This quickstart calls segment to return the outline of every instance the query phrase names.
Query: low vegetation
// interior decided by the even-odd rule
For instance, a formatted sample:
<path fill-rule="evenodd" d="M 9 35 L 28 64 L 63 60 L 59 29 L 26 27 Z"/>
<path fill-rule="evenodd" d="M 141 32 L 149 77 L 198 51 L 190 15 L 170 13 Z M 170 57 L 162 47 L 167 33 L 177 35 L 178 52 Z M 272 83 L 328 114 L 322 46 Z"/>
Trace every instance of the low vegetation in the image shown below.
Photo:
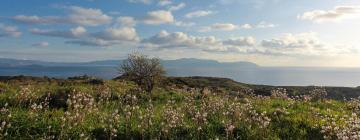
<path fill-rule="evenodd" d="M 284 88 L 273 87 L 268 95 L 257 94 L 251 85 L 240 85 L 230 88 L 226 85 L 215 88 L 211 86 L 212 81 L 217 81 L 211 78 L 170 78 L 164 80 L 163 86 L 155 88 L 150 95 L 135 83 L 127 80 L 104 80 L 87 77 L 77 77 L 66 80 L 47 78 L 19 77 L 9 77 L 0 83 L 0 98 L 1 116 L 0 135 L 1 139 L 145 139 L 359 139 L 360 127 L 360 103 L 359 99 L 338 100 L 328 99 L 327 89 L 319 87 L 308 88 L 308 91 L 297 95 L 291 94 Z M 195 87 L 192 79 L 198 80 L 200 79 L 209 81 L 198 82 L 201 87 Z"/>

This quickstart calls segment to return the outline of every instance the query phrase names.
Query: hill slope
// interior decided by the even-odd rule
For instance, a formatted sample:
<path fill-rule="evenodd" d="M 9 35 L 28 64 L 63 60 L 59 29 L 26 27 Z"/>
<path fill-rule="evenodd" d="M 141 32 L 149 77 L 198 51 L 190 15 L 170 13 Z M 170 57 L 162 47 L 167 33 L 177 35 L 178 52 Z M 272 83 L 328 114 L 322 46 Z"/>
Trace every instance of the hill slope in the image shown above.
<path fill-rule="evenodd" d="M 275 86 L 259 85 L 255 85 L 237 82 L 233 80 L 228 78 L 206 77 L 195 76 L 193 77 L 168 77 L 162 81 L 162 87 L 166 88 L 171 87 L 183 88 L 186 87 L 200 89 L 207 88 L 214 91 L 223 92 L 230 92 L 235 94 L 239 91 L 244 92 L 242 91 L 251 89 L 254 94 L 258 95 L 271 96 L 271 90 L 282 88 L 286 89 L 289 96 L 292 96 L 309 94 L 309 90 L 310 91 L 316 87 L 312 86 Z M 67 78 L 71 80 L 42 77 L 20 76 L 0 76 L 0 82 L 9 83 L 21 83 L 25 85 L 29 83 L 47 83 L 51 82 L 64 83 L 70 83 L 77 79 L 86 83 L 90 83 L 95 78 L 89 77 L 73 77 Z M 324 87 L 328 93 L 326 98 L 330 99 L 341 100 L 355 98 L 360 97 L 360 88 L 342 87 Z"/>

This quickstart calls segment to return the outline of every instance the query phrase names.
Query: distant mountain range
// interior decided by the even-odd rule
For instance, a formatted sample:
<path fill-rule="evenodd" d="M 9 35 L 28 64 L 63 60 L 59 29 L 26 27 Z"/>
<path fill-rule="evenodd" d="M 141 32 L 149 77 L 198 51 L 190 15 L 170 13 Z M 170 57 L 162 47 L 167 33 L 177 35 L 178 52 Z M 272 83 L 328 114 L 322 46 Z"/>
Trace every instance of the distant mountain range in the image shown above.
<path fill-rule="evenodd" d="M 0 58 L 0 67 L 3 66 L 9 67 L 30 66 L 43 66 L 47 67 L 56 66 L 88 66 L 92 67 L 97 66 L 106 66 L 115 67 L 119 66 L 122 61 L 124 60 L 105 60 L 101 61 L 81 62 L 72 63 L 58 62 L 49 62 L 33 60 L 22 60 L 14 59 Z M 170 60 L 162 60 L 162 64 L 166 67 L 210 67 L 208 68 L 215 67 L 247 67 L 258 67 L 258 65 L 250 62 L 220 62 L 213 60 L 200 59 L 190 58 L 182 58 L 184 59 Z"/>
<path fill-rule="evenodd" d="M 307 86 L 311 85 L 326 86 L 341 86 L 356 87 L 360 85 L 360 68 L 328 68 L 296 67 L 263 67 L 250 62 L 220 62 L 212 60 L 197 59 L 191 58 L 183 58 L 185 59 L 169 60 L 162 60 L 162 63 L 166 70 L 168 76 L 175 76 L 179 77 L 186 76 L 196 76 L 219 77 L 230 78 L 239 82 L 254 84 L 260 84 L 282 86 Z M 35 76 L 45 76 L 59 78 L 64 78 L 76 76 L 87 75 L 107 79 L 111 79 L 117 77 L 118 73 L 117 69 L 122 61 L 123 60 L 110 60 L 86 62 L 72 63 L 46 62 L 42 61 L 28 60 L 4 59 L 0 58 L 0 76 L 14 76 L 18 75 Z"/>
<path fill-rule="evenodd" d="M 117 75 L 117 67 L 121 64 L 123 60 L 109 60 L 86 62 L 69 63 L 55 62 L 50 62 L 31 60 L 23 60 L 0 58 L 0 75 L 21 75 L 40 76 L 61 77 L 61 78 L 80 75 L 84 75 L 84 74 L 108 79 L 113 78 Z M 216 73 L 223 73 L 224 71 L 241 69 L 248 68 L 255 68 L 259 66 L 255 64 L 248 62 L 219 62 L 214 60 L 210 60 L 189 58 L 183 58 L 185 59 L 169 60 L 162 60 L 161 62 L 167 71 L 169 76 L 191 76 L 195 75 L 210 76 L 216 76 Z"/>

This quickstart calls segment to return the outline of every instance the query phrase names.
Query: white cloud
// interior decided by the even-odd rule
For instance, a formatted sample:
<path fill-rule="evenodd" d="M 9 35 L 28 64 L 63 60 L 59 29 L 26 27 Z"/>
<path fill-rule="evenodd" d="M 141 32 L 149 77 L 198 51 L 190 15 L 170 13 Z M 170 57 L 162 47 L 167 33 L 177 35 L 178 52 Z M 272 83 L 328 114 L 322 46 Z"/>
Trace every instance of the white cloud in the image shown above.
<path fill-rule="evenodd" d="M 216 23 L 212 25 L 211 28 L 215 30 L 216 30 L 231 31 L 237 29 L 238 27 L 239 26 L 229 23 Z"/>
<path fill-rule="evenodd" d="M 347 18 L 359 18 L 360 16 L 360 6 L 337 6 L 332 10 L 327 10 L 329 11 L 323 10 L 318 10 L 310 11 L 306 12 L 301 15 L 298 16 L 298 18 L 304 20 L 308 20 L 313 21 L 318 23 L 326 21 L 340 21 Z"/>
<path fill-rule="evenodd" d="M 139 39 L 139 37 L 137 35 L 136 30 L 135 28 L 127 27 L 123 27 L 119 28 L 109 28 L 104 31 L 96 33 L 95 32 L 92 36 L 98 39 L 107 40 L 128 41 L 138 41 Z"/>
<path fill-rule="evenodd" d="M 281 37 L 268 40 L 263 40 L 261 44 L 263 46 L 267 53 L 273 54 L 290 55 L 335 55 L 343 52 L 344 50 L 339 49 L 332 45 L 327 44 L 322 41 L 318 38 L 316 33 L 312 32 L 307 32 L 309 33 L 289 34 L 285 34 Z"/>
<path fill-rule="evenodd" d="M 151 25 L 170 24 L 181 27 L 189 27 L 195 25 L 195 23 L 191 22 L 176 21 L 174 16 L 173 16 L 171 11 L 162 10 L 158 10 L 156 11 L 152 11 L 148 12 L 146 16 L 142 18 L 138 18 L 136 19 L 133 17 L 126 16 L 117 18 L 117 25 L 121 27 L 133 27 L 138 23 L 142 23 Z"/>
<path fill-rule="evenodd" d="M 252 29 L 254 27 L 252 25 L 248 24 L 245 24 L 241 25 L 241 28 L 246 29 Z"/>
<path fill-rule="evenodd" d="M 249 41 L 251 37 L 245 37 L 241 40 L 234 41 L 223 41 L 212 36 L 202 37 L 188 35 L 182 32 L 176 32 L 170 33 L 166 31 L 162 31 L 157 34 L 149 38 L 143 40 L 142 43 L 145 48 L 154 49 L 167 49 L 178 48 L 195 49 L 203 51 L 219 53 L 244 53 L 249 52 L 253 50 L 253 48 L 249 47 L 245 47 L 247 46 L 254 45 L 250 42 L 254 40 Z M 242 45 L 240 42 L 243 41 Z"/>
<path fill-rule="evenodd" d="M 274 28 L 278 26 L 278 25 L 272 23 L 264 22 L 266 21 L 261 21 L 260 23 L 255 26 L 258 28 Z"/>
<path fill-rule="evenodd" d="M 109 47 L 123 44 L 127 44 L 123 46 L 132 46 L 138 42 L 140 40 L 136 32 L 136 29 L 131 27 L 118 27 L 114 28 L 108 28 L 103 31 L 94 33 L 91 33 L 90 35 L 83 38 L 78 38 L 77 40 L 73 40 L 67 41 L 64 43 L 71 44 L 75 44 L 83 46 L 92 46 Z"/>
<path fill-rule="evenodd" d="M 182 49 L 192 49 L 202 51 L 216 53 L 243 54 L 254 54 L 266 56 L 280 56 L 278 55 L 293 57 L 320 56 L 333 56 L 343 54 L 352 54 L 360 50 L 352 47 L 341 46 L 341 47 L 325 43 L 319 39 L 315 33 L 311 32 L 307 33 L 291 34 L 285 34 L 280 37 L 267 40 L 263 40 L 258 43 L 255 38 L 250 36 L 246 37 L 239 37 L 230 39 L 226 39 L 222 40 L 212 36 L 207 36 L 203 37 L 197 36 L 193 36 L 186 34 L 182 32 L 176 32 L 170 33 L 166 31 L 162 31 L 157 34 L 149 38 L 144 39 L 141 43 L 144 48 L 153 49 L 166 49 L 164 50 L 175 49 L 177 50 Z"/>
<path fill-rule="evenodd" d="M 166 24 L 173 23 L 175 21 L 174 17 L 170 11 L 160 10 L 156 11 L 154 11 L 148 12 L 146 17 L 143 20 L 144 23 L 153 25 Z"/>
<path fill-rule="evenodd" d="M 123 17 L 119 17 L 117 20 L 118 23 L 122 26 L 128 27 L 132 27 L 136 25 L 137 22 L 136 21 L 133 17 L 125 16 Z"/>
<path fill-rule="evenodd" d="M 202 27 L 201 27 L 199 31 L 202 32 L 218 31 L 231 31 L 235 30 L 239 28 L 239 26 L 234 24 L 228 23 L 216 23 L 210 26 Z"/>
<path fill-rule="evenodd" d="M 250 6 L 257 9 L 261 9 L 266 6 L 272 4 L 277 4 L 282 1 L 284 0 L 218 0 L 218 3 L 224 5 L 231 5 L 229 4 L 240 5 L 238 4 L 244 5 L 244 4 L 248 6 Z"/>
<path fill-rule="evenodd" d="M 230 23 L 216 23 L 209 26 L 200 27 L 199 32 L 203 32 L 218 31 L 233 31 L 239 29 L 246 29 L 263 28 L 273 28 L 277 26 L 277 25 L 265 22 L 260 22 L 259 24 L 255 24 L 255 25 L 248 24 L 238 25 Z"/>
<path fill-rule="evenodd" d="M 12 17 L 13 20 L 24 23 L 33 24 L 72 24 L 86 26 L 97 26 L 99 25 L 111 23 L 112 19 L 113 18 L 103 13 L 100 9 L 86 8 L 76 6 L 72 6 L 70 7 L 66 7 L 70 14 L 69 15 L 65 17 L 53 16 L 45 16 L 41 17 L 36 15 L 32 16 L 19 15 Z"/>
<path fill-rule="evenodd" d="M 172 6 L 169 7 L 169 11 L 176 11 L 181 9 L 185 7 L 187 5 L 184 3 L 180 3 L 180 4 Z"/>
<path fill-rule="evenodd" d="M 184 16 L 187 18 L 195 18 L 199 17 L 208 16 L 214 13 L 213 11 L 209 11 L 199 10 L 200 11 L 196 11 L 188 13 Z"/>
<path fill-rule="evenodd" d="M 71 39 L 75 38 L 79 38 L 86 35 L 86 29 L 84 27 L 78 26 L 80 27 L 73 28 L 67 31 L 48 30 L 40 29 L 34 28 L 36 29 L 31 29 L 30 31 L 32 34 L 45 36 L 56 37 L 67 38 Z"/>
<path fill-rule="evenodd" d="M 263 46 L 277 48 L 277 47 L 286 48 L 306 48 L 316 46 L 323 46 L 320 42 L 319 44 L 319 39 L 317 39 L 316 34 L 317 33 L 311 32 L 307 33 L 293 34 L 288 33 L 283 35 L 282 37 L 269 40 L 265 40 L 262 42 Z"/>
<path fill-rule="evenodd" d="M 164 48 L 179 47 L 187 47 L 192 48 L 196 46 L 197 47 L 211 45 L 217 45 L 222 42 L 220 42 L 214 37 L 198 37 L 190 36 L 182 32 L 179 32 L 169 33 L 166 31 L 162 31 L 150 38 L 143 40 L 143 43 L 149 43 L 158 47 Z"/>
<path fill-rule="evenodd" d="M 87 32 L 85 28 L 81 26 L 78 26 L 78 27 L 70 29 L 71 33 L 75 36 L 80 36 L 86 33 Z"/>
<path fill-rule="evenodd" d="M 42 42 L 40 42 L 32 44 L 32 46 L 39 47 L 48 47 L 49 45 L 49 43 L 44 41 Z"/>
<path fill-rule="evenodd" d="M 234 39 L 230 39 L 223 41 L 223 44 L 227 45 L 238 46 L 255 46 L 256 44 L 256 39 L 254 37 L 248 36 L 250 37 L 239 37 Z"/>
<path fill-rule="evenodd" d="M 108 28 L 102 31 L 92 33 L 88 33 L 86 29 L 84 27 L 78 26 L 80 27 L 73 28 L 67 31 L 48 30 L 40 29 L 31 29 L 30 31 L 32 34 L 53 37 L 59 37 L 61 38 L 72 39 L 70 40 L 65 41 L 65 43 L 72 44 L 78 44 L 84 46 L 112 46 L 120 44 L 131 43 L 135 43 L 139 41 L 140 40 L 138 36 L 135 28 L 131 27 L 114 27 Z"/>
<path fill-rule="evenodd" d="M 80 25 L 89 26 L 95 26 L 103 24 L 107 24 L 111 22 L 112 19 L 113 18 L 103 13 L 100 9 L 86 8 L 76 6 L 72 6 L 71 8 L 70 6 L 71 14 L 68 18 L 69 22 L 72 23 Z"/>
<path fill-rule="evenodd" d="M 179 21 L 175 21 L 174 24 L 175 26 L 184 27 L 190 27 L 195 25 L 195 23 L 193 22 L 187 22 Z"/>
<path fill-rule="evenodd" d="M 159 0 L 158 5 L 163 6 L 169 5 L 173 3 L 169 0 Z"/>
<path fill-rule="evenodd" d="M 14 20 L 20 22 L 34 24 L 48 24 L 63 23 L 64 21 L 65 20 L 61 18 L 56 16 L 44 16 L 46 17 L 32 16 L 18 15 L 11 18 Z"/>
<path fill-rule="evenodd" d="M 92 38 L 87 38 L 89 39 L 75 40 L 67 41 L 64 43 L 69 44 L 75 44 L 83 46 L 90 46 L 103 47 L 107 47 L 112 46 L 118 44 L 118 42 L 114 41 L 108 41 L 100 39 Z"/>
<path fill-rule="evenodd" d="M 0 37 L 20 37 L 22 34 L 23 33 L 17 30 L 19 29 L 15 26 L 11 26 L 5 25 L 0 23 Z"/>

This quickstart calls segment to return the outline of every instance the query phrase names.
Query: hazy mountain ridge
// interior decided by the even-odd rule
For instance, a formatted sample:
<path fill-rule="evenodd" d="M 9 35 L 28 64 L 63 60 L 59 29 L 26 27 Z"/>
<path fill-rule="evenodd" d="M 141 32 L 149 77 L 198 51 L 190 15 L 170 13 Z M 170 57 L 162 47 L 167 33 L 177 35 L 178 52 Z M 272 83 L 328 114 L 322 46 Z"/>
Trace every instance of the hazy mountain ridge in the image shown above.
<path fill-rule="evenodd" d="M 167 75 L 180 77 L 187 76 L 196 76 L 219 77 L 230 78 L 236 81 L 244 83 L 269 85 L 284 86 L 311 86 L 309 85 L 327 86 L 356 87 L 360 85 L 360 69 L 348 68 L 331 68 L 309 67 L 269 67 L 259 66 L 250 62 L 220 62 L 212 60 L 208 60 L 188 58 L 173 60 L 163 60 L 162 63 L 167 71 Z M 117 69 L 122 60 L 111 60 L 97 61 L 78 63 L 67 63 L 49 62 L 26 60 L 4 59 L 0 58 L 0 76 L 14 76 L 18 75 L 37 76 L 44 76 L 60 78 L 64 78 L 82 75 L 87 75 L 107 79 L 111 79 L 119 75 Z"/>
<path fill-rule="evenodd" d="M 116 67 L 120 65 L 123 60 L 103 60 L 99 61 L 81 62 L 68 63 L 64 62 L 51 62 L 32 60 L 22 60 L 14 59 L 0 58 L 0 66 L 10 66 L 14 67 L 19 66 L 27 66 L 31 65 L 48 66 L 114 66 Z M 162 60 L 163 65 L 166 67 L 172 67 L 176 66 L 187 67 L 192 67 L 196 66 L 199 67 L 203 66 L 208 67 L 218 67 L 222 66 L 235 67 L 258 67 L 258 65 L 254 63 L 241 61 L 239 62 L 220 62 L 213 60 L 200 59 L 190 58 L 181 58 L 183 59 L 169 60 Z"/>
<path fill-rule="evenodd" d="M 0 75 L 7 76 L 23 75 L 34 76 L 39 76 L 60 77 L 64 78 L 67 77 L 83 75 L 89 75 L 107 79 L 115 78 L 118 75 L 117 68 L 124 60 L 107 60 L 86 62 L 68 63 L 54 62 L 50 62 L 31 60 L 20 60 L 12 59 L 0 58 Z M 229 70 L 233 71 L 237 71 L 240 69 L 251 68 L 255 68 L 259 67 L 256 64 L 248 62 L 228 62 L 224 63 L 213 60 L 198 59 L 190 58 L 183 58 L 185 59 L 169 60 L 162 60 L 162 64 L 163 64 L 169 76 L 193 76 L 197 75 L 202 76 L 224 76 L 220 73 L 231 73 Z M 221 75 L 217 75 L 218 72 Z"/>

